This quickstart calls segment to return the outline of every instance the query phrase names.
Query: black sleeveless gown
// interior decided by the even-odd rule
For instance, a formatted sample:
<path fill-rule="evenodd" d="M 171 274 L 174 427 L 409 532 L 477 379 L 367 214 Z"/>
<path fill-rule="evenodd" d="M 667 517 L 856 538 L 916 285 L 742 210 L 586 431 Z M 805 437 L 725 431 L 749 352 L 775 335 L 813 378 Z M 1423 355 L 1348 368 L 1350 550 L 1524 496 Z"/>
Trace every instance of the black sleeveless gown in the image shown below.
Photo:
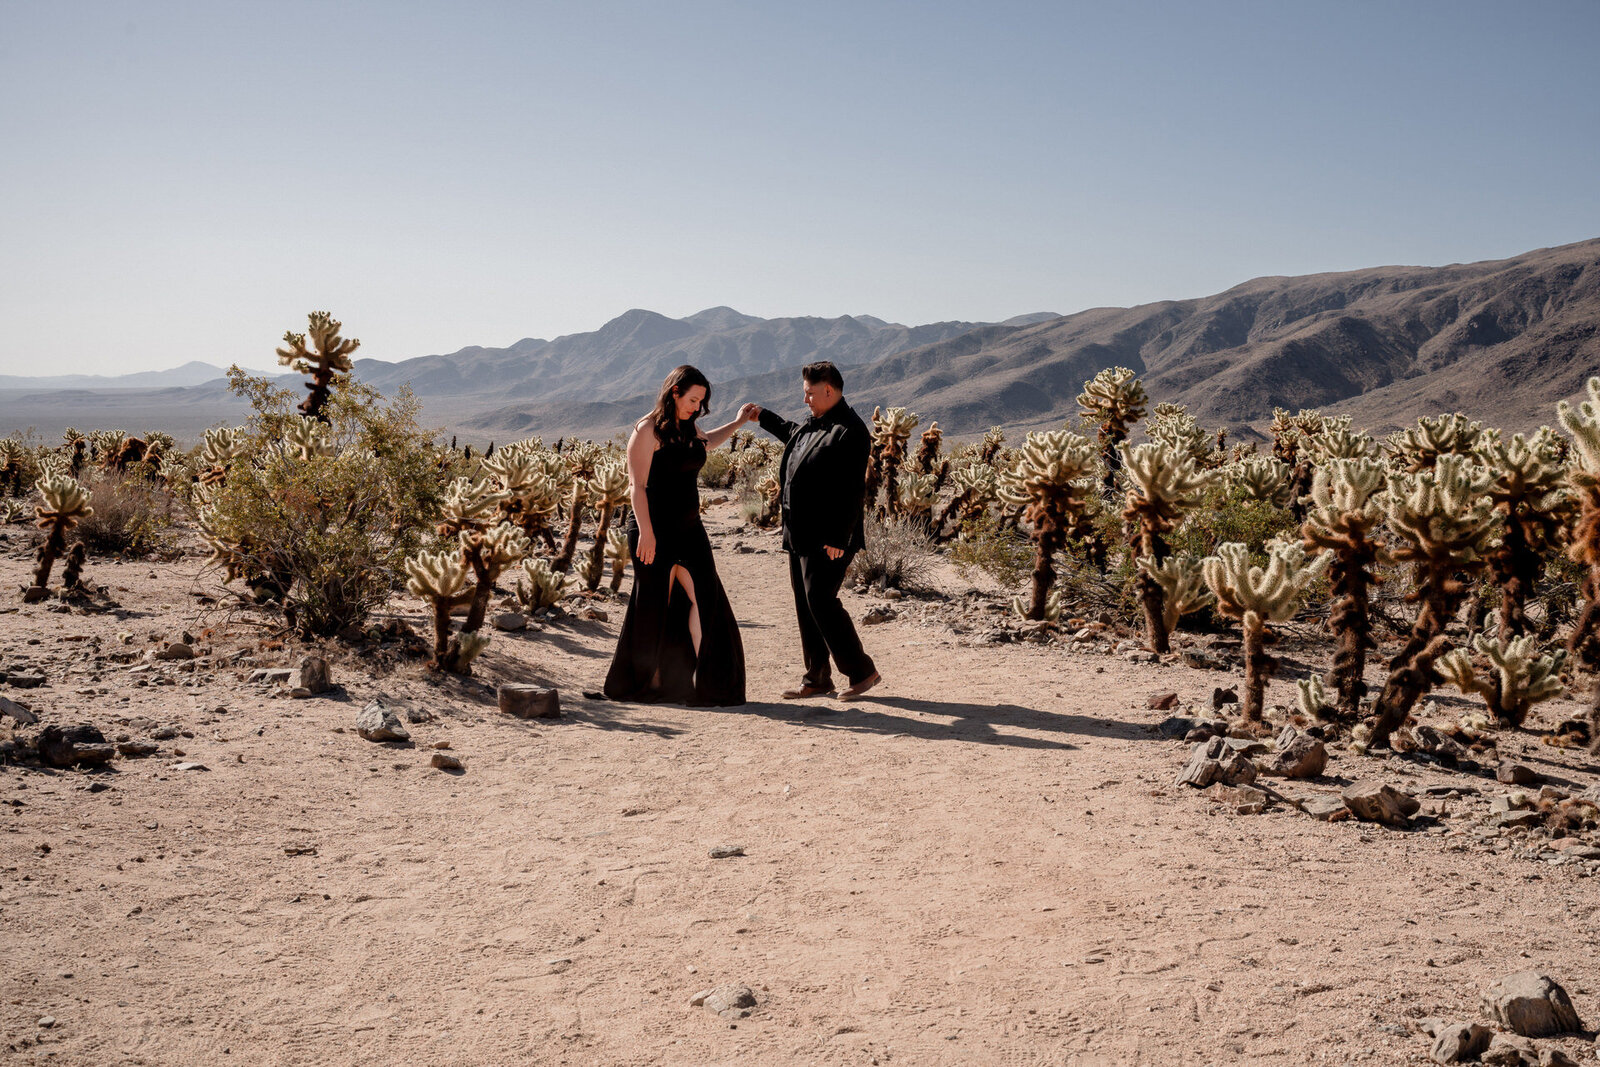
<path fill-rule="evenodd" d="M 709 540 L 700 518 L 698 474 L 706 459 L 705 443 L 697 438 L 686 444 L 663 443 L 653 455 L 646 488 L 646 500 L 656 540 L 655 562 L 646 566 L 637 558 L 639 533 L 636 517 L 629 521 L 627 533 L 635 580 L 615 653 L 604 686 L 605 695 L 614 700 L 699 706 L 732 706 L 745 704 L 745 663 L 739 629 L 716 570 Z M 668 589 L 673 565 L 687 569 L 695 590 L 702 635 L 700 654 L 696 657 L 688 627 L 690 602 L 681 588 Z M 659 685 L 652 684 L 659 671 Z"/>

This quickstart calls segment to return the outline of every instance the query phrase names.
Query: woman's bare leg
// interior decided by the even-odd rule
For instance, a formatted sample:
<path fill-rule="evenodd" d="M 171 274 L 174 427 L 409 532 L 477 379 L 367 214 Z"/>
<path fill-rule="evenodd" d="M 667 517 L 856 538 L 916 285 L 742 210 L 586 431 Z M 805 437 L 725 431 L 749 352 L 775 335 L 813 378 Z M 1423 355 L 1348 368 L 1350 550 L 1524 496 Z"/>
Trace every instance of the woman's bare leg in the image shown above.
<path fill-rule="evenodd" d="M 700 652 L 701 640 L 701 624 L 698 612 L 698 604 L 692 578 L 686 568 L 680 565 L 674 565 L 669 578 L 669 599 L 672 586 L 681 586 L 691 602 L 688 618 L 688 625 L 694 650 L 697 658 Z"/>

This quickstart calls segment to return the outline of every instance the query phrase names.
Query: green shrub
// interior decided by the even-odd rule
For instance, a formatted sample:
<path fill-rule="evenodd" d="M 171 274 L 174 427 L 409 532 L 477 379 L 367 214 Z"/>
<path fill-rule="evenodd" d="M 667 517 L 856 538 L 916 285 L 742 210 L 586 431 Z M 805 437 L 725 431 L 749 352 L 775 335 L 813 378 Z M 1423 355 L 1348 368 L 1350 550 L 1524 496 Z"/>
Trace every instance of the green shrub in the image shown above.
<path fill-rule="evenodd" d="M 963 520 L 959 538 L 950 545 L 950 557 L 965 574 L 974 568 L 989 575 L 1009 591 L 1019 589 L 1030 578 L 1035 556 L 1035 550 L 1030 538 L 1014 526 L 1003 526 L 991 513 Z"/>
<path fill-rule="evenodd" d="M 1266 542 L 1279 537 L 1298 538 L 1298 525 L 1288 510 L 1265 501 L 1248 499 L 1241 488 L 1226 489 L 1214 486 L 1207 490 L 1203 503 L 1186 517 L 1183 523 L 1168 538 L 1170 550 L 1175 554 L 1187 553 L 1197 557 L 1213 556 L 1218 545 L 1233 542 L 1245 544 L 1254 563 L 1266 563 Z"/>
<path fill-rule="evenodd" d="M 225 484 L 197 492 L 200 522 L 229 580 L 244 579 L 261 599 L 281 602 L 288 625 L 306 635 L 329 636 L 359 625 L 403 581 L 403 559 L 420 549 L 437 521 L 442 485 L 432 436 L 418 427 L 419 404 L 407 389 L 387 403 L 375 390 L 341 376 L 323 412 L 327 425 L 308 421 L 290 409 L 291 393 L 235 369 L 230 374 L 231 389 L 249 400 L 255 412 L 246 428 L 247 448 L 230 467 Z M 304 447 L 310 431 L 315 447 Z"/>

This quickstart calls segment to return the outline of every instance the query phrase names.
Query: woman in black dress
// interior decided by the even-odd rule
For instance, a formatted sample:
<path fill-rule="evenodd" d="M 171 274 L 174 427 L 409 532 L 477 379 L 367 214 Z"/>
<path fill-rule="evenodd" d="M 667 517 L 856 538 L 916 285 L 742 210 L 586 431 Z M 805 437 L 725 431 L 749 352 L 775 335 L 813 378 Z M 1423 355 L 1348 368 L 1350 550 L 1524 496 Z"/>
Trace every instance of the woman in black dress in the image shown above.
<path fill-rule="evenodd" d="M 745 703 L 744 655 L 737 624 L 716 571 L 709 540 L 700 518 L 698 476 L 708 450 L 725 442 L 746 419 L 742 416 L 718 429 L 703 431 L 696 425 L 710 397 L 710 384 L 698 369 L 684 364 L 668 374 L 653 412 L 635 425 L 627 449 L 633 509 L 627 532 L 635 576 L 629 604 L 603 692 L 614 700 L 731 707 Z"/>

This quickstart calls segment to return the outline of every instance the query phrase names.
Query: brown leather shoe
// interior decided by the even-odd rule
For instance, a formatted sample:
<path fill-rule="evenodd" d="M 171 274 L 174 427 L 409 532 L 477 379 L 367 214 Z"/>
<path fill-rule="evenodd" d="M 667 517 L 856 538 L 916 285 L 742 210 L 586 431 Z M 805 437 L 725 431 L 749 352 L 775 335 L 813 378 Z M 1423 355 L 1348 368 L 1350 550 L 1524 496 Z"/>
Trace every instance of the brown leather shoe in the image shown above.
<path fill-rule="evenodd" d="M 837 690 L 831 685 L 824 687 L 820 687 L 802 683 L 799 687 L 783 691 L 781 697 L 787 700 L 797 700 L 820 696 L 833 695 Z"/>
<path fill-rule="evenodd" d="M 881 673 L 875 672 L 861 681 L 851 685 L 840 693 L 838 698 L 842 701 L 848 701 L 858 699 L 875 686 L 881 682 Z"/>

